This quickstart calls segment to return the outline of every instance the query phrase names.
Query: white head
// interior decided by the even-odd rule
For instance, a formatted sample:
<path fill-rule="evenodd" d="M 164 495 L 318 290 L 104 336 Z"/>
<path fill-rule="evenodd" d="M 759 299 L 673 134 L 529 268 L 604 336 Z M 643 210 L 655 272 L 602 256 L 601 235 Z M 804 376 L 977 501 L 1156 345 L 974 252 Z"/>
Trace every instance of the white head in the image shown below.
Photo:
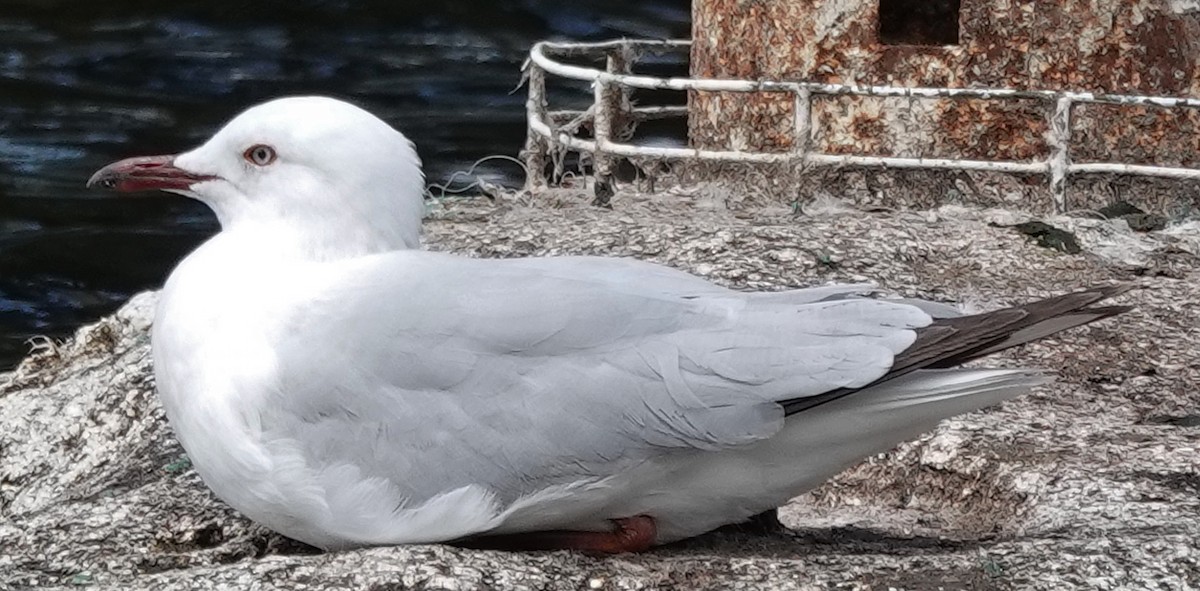
<path fill-rule="evenodd" d="M 422 166 L 410 140 L 377 117 L 349 103 L 325 97 L 289 97 L 254 106 L 233 119 L 203 145 L 184 154 L 126 159 L 103 168 L 89 180 L 88 187 L 98 185 L 124 192 L 159 189 L 198 199 L 214 209 L 224 232 L 245 232 L 274 241 L 281 251 L 323 260 L 419 246 L 420 224 L 424 210 Z"/>

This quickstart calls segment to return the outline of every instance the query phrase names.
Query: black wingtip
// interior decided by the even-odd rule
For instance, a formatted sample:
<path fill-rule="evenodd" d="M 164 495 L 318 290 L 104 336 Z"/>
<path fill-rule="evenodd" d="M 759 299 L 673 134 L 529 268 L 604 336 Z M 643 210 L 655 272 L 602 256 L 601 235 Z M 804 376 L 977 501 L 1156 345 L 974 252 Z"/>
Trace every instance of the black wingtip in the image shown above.
<path fill-rule="evenodd" d="M 1139 287 L 1129 282 L 1090 288 L 1016 306 L 973 315 L 939 319 L 929 326 L 918 330 L 918 337 L 913 346 L 896 356 L 890 372 L 867 387 L 922 369 L 942 369 L 958 366 L 969 361 L 1047 337 L 1051 335 L 1106 319 L 1136 309 L 1131 305 L 1092 306 L 1097 303 L 1126 293 Z M 813 408 L 863 389 L 840 389 L 816 396 L 781 401 L 787 416 Z"/>

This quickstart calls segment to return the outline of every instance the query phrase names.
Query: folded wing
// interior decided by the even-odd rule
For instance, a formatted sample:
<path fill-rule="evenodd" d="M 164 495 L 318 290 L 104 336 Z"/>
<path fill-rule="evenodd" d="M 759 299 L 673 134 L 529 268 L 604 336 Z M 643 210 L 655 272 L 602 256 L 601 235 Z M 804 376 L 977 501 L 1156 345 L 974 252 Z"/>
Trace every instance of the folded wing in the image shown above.
<path fill-rule="evenodd" d="M 772 436 L 783 426 L 784 410 L 778 401 L 867 385 L 887 373 L 896 355 L 914 343 L 915 329 L 931 323 L 929 314 L 909 304 L 839 296 L 864 290 L 863 285 L 763 294 L 736 293 L 684 273 L 634 260 L 579 257 L 483 261 L 410 250 L 376 257 L 337 277 L 318 278 L 319 306 L 307 306 L 278 346 L 280 400 L 263 425 L 309 447 L 304 455 L 329 466 L 350 465 L 364 475 L 387 479 L 414 503 L 468 484 L 486 482 L 497 499 L 506 503 L 547 486 L 605 478 L 654 456 L 739 447 Z"/>

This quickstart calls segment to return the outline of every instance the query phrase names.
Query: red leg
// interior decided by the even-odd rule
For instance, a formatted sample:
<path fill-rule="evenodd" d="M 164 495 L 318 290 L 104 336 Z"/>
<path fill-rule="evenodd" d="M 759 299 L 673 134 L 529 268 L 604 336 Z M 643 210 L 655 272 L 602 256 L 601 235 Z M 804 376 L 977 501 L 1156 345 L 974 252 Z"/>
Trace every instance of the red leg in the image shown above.
<path fill-rule="evenodd" d="M 565 549 L 594 554 L 614 554 L 645 551 L 653 545 L 657 534 L 654 518 L 644 515 L 612 520 L 615 528 L 611 532 L 565 531 L 561 530 L 484 536 L 465 540 L 456 544 L 468 548 L 518 551 L 560 550 Z"/>

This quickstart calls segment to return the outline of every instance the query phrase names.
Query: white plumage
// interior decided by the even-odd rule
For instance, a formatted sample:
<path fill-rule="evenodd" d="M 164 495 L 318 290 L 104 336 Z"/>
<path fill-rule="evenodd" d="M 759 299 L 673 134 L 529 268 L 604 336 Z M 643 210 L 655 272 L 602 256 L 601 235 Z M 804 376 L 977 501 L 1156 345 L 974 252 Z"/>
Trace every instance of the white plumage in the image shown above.
<path fill-rule="evenodd" d="M 173 427 L 207 486 L 246 516 L 291 537 L 325 548 L 457 540 L 468 536 L 558 530 L 605 531 L 616 520 L 645 514 L 656 521 L 658 543 L 689 537 L 779 506 L 857 461 L 929 429 L 940 419 L 998 402 L 1045 380 L 1037 371 L 908 368 L 896 360 L 925 346 L 919 335 L 944 329 L 933 305 L 859 297 L 869 286 L 836 286 L 767 294 L 734 292 L 685 273 L 636 260 L 588 257 L 481 260 L 419 250 L 423 182 L 418 159 L 408 139 L 365 111 L 330 98 L 279 99 L 247 110 L 199 148 L 181 155 L 117 163 L 97 173 L 91 182 L 121 189 L 163 188 L 201 200 L 216 210 L 223 230 L 179 264 L 165 286 L 152 336 L 158 388 Z M 1066 315 L 1065 327 L 1114 313 L 1103 308 L 1082 321 Z"/>

